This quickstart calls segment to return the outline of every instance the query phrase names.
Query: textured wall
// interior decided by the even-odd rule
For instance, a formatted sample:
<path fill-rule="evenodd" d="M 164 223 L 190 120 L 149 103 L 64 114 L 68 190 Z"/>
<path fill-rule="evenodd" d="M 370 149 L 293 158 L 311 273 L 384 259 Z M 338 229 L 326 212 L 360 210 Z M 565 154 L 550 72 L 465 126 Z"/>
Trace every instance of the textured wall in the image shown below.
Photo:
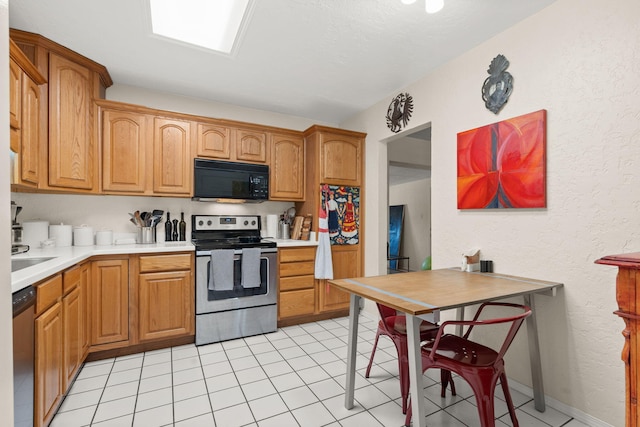
<path fill-rule="evenodd" d="M 591 0 L 561 0 L 454 60 L 409 87 L 400 89 L 413 95 L 415 107 L 410 126 L 432 122 L 432 250 L 435 268 L 458 265 L 461 252 L 468 247 L 480 246 L 483 257 L 494 260 L 495 271 L 563 282 L 565 287 L 556 298 L 536 297 L 546 395 L 614 426 L 624 425 L 624 376 L 621 358 L 623 322 L 611 313 L 615 308 L 615 268 L 593 265 L 594 260 L 606 254 L 640 251 L 640 77 L 640 3 L 636 0 L 601 1 Z M 508 211 L 459 211 L 456 207 L 456 133 L 541 109 L 547 109 L 547 209 Z M 379 171 L 386 162 L 385 141 L 392 136 L 382 118 L 393 95 L 342 125 L 367 132 L 367 188 L 385 188 L 386 176 Z M 514 94 L 498 117 L 485 109 L 479 93 L 489 62 L 498 54 L 503 54 L 512 62 L 509 70 L 514 77 Z M 368 195 L 367 202 L 367 233 L 366 274 L 378 274 L 384 253 L 385 220 L 383 196 Z M 525 334 L 521 334 L 507 361 L 509 376 L 524 384 L 530 384 L 528 364 L 516 360 L 526 356 Z"/>

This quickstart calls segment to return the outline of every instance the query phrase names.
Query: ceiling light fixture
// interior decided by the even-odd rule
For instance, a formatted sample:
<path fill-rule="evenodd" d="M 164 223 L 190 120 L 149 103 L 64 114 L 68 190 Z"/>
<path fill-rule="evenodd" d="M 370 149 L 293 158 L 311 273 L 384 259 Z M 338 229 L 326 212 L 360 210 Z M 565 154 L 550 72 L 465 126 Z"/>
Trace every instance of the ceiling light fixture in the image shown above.
<path fill-rule="evenodd" d="M 228 54 L 232 52 L 242 28 L 242 24 L 246 21 L 251 0 L 149 0 L 152 32 L 157 35 Z"/>
<path fill-rule="evenodd" d="M 425 6 L 426 12 L 431 14 L 435 13 L 439 11 L 443 8 L 444 4 L 444 0 L 425 0 Z M 408 5 L 412 4 L 416 2 L 416 0 L 401 0 L 402 4 Z"/>

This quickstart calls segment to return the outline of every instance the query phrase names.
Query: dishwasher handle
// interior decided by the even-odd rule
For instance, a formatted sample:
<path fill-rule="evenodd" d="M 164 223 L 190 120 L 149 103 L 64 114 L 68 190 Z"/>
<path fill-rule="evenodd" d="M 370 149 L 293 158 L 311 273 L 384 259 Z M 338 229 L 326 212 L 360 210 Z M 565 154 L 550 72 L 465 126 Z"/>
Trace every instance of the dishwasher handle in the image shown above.
<path fill-rule="evenodd" d="M 27 287 L 12 294 L 13 317 L 15 318 L 27 309 L 35 304 L 36 298 L 36 290 L 32 285 Z"/>

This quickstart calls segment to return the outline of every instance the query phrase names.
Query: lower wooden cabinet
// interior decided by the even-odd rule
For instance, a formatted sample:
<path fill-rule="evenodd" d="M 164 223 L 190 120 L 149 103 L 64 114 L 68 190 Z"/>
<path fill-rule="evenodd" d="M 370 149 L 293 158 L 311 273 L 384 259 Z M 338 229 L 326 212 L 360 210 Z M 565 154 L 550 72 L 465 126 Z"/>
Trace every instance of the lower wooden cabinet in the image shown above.
<path fill-rule="evenodd" d="M 64 373 L 63 346 L 63 310 L 61 301 L 62 289 L 62 276 L 59 274 L 36 285 L 38 294 L 36 306 L 36 316 L 34 324 L 35 334 L 34 391 L 34 427 L 47 426 L 55 414 L 64 393 L 63 383 Z"/>
<path fill-rule="evenodd" d="M 315 291 L 314 264 L 316 247 L 294 247 L 279 249 L 279 286 L 278 319 L 281 320 L 289 318 L 307 315 L 312 315 L 316 312 L 315 299 Z"/>
<path fill-rule="evenodd" d="M 360 269 L 360 250 L 359 245 L 333 245 L 332 250 L 333 274 L 334 279 L 351 278 L 361 276 Z M 326 280 L 320 280 L 318 292 L 319 299 L 319 310 L 323 311 L 344 310 L 349 308 L 350 294 L 341 290 L 335 288 L 328 284 Z"/>
<path fill-rule="evenodd" d="M 82 356 L 82 360 L 85 359 L 89 351 L 91 339 L 91 297 L 90 299 L 91 291 L 91 262 L 86 262 L 80 265 L 81 275 L 80 281 L 82 308 L 82 338 L 81 342 Z"/>
<path fill-rule="evenodd" d="M 63 346 L 64 368 L 63 388 L 65 391 L 72 382 L 75 375 L 78 371 L 83 361 L 82 346 L 82 335 L 83 331 L 82 316 L 82 291 L 80 286 L 76 286 L 69 294 L 65 295 L 62 301 L 63 315 Z"/>
<path fill-rule="evenodd" d="M 176 337 L 193 334 L 195 317 L 194 306 L 194 285 L 191 271 L 193 259 L 192 254 L 174 254 L 170 255 L 140 256 L 140 272 L 138 283 L 138 337 L 140 342 L 151 340 Z"/>
<path fill-rule="evenodd" d="M 118 259 L 100 259 L 92 262 L 91 305 L 91 345 L 95 346 L 129 341 L 129 256 Z"/>

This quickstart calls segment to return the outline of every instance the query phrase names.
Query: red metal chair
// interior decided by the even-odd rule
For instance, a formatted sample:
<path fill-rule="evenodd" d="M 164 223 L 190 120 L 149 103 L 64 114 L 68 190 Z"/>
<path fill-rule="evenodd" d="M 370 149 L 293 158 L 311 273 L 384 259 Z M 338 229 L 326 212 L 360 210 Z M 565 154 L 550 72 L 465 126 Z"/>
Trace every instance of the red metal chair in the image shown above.
<path fill-rule="evenodd" d="M 391 338 L 397 350 L 402 401 L 402 410 L 405 414 L 407 410 L 407 402 L 409 394 L 409 377 L 408 354 L 407 339 L 406 316 L 397 313 L 395 309 L 389 307 L 381 304 L 377 304 L 378 310 L 380 315 L 380 319 L 374 344 L 366 372 L 364 377 L 369 378 L 370 372 L 380 335 L 385 335 Z M 438 331 L 438 325 L 427 321 L 422 321 L 420 325 L 420 332 L 421 342 L 434 339 Z M 444 398 L 447 385 L 451 383 L 452 394 L 456 396 L 455 387 L 450 372 L 443 370 L 441 376 L 442 389 L 441 394 Z"/>
<path fill-rule="evenodd" d="M 512 422 L 514 427 L 519 426 L 516 416 L 505 373 L 503 357 L 516 335 L 525 318 L 531 315 L 531 309 L 527 306 L 508 303 L 487 302 L 481 305 L 472 321 L 447 321 L 442 323 L 434 340 L 422 346 L 421 351 L 423 372 L 431 368 L 437 368 L 454 372 L 465 379 L 474 391 L 479 414 L 482 427 L 495 427 L 494 402 L 494 394 L 498 379 L 500 381 Z M 469 335 L 475 327 L 512 323 L 498 352 L 492 349 L 469 339 Z M 518 310 L 519 314 L 510 317 L 479 320 L 482 311 L 489 306 L 505 307 Z M 454 325 L 460 325 L 469 326 L 463 337 L 444 333 L 445 328 Z M 409 427 L 411 419 L 411 408 L 408 407 L 405 425 Z"/>

